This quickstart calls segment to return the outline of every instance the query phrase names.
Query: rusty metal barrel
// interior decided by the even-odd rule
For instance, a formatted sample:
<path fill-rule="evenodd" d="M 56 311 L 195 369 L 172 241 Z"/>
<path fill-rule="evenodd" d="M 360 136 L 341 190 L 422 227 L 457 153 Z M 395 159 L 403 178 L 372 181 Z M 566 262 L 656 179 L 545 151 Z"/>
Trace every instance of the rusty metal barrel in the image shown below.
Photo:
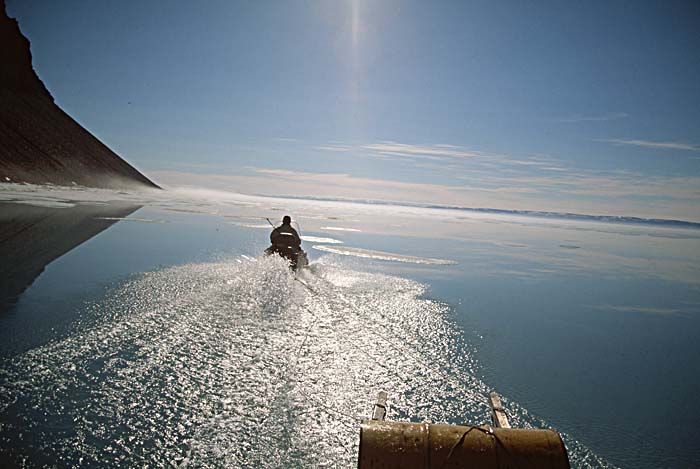
<path fill-rule="evenodd" d="M 361 425 L 358 465 L 359 469 L 378 468 L 386 469 L 397 468 L 407 469 L 418 468 L 444 469 L 451 468 L 514 469 L 566 469 L 570 467 L 566 450 L 560 435 L 552 430 L 493 428 L 486 426 L 468 426 L 364 420 Z"/>

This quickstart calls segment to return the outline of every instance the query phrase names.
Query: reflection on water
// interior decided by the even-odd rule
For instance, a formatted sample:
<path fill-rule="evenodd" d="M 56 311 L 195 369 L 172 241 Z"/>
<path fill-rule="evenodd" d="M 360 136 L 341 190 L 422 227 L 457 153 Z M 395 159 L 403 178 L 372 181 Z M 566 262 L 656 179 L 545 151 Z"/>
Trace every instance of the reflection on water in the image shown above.
<path fill-rule="evenodd" d="M 32 205 L 4 202 L 0 202 L 0 290 L 0 315 L 12 306 L 20 295 L 41 273 L 47 264 L 106 229 L 122 218 L 127 216 L 139 209 L 139 205 L 128 204 L 96 205 L 78 205 L 53 201 L 51 203 L 32 201 Z"/>
<path fill-rule="evenodd" d="M 278 257 L 211 264 L 190 264 L 149 273 L 126 283 L 92 308 L 95 316 L 70 337 L 26 352 L 0 371 L 0 414 L 4 423 L 0 430 L 5 464 L 28 458 L 33 464 L 130 465 L 197 465 L 225 467 L 277 467 L 354 466 L 356 459 L 360 418 L 368 416 L 377 390 L 389 390 L 391 419 L 444 422 L 483 422 L 487 420 L 486 385 L 476 378 L 473 353 L 449 318 L 448 306 L 422 297 L 426 286 L 404 278 L 349 270 L 328 258 L 321 259 L 298 282 Z M 522 426 L 543 425 L 514 403 L 509 403 L 513 422 Z M 572 459 L 602 464 L 590 451 L 568 438 Z"/>

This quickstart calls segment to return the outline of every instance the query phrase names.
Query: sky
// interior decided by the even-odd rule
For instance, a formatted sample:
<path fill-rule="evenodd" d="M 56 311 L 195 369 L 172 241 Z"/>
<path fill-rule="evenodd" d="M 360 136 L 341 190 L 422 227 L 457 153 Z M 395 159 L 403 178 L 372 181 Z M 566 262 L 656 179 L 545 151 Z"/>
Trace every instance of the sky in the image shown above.
<path fill-rule="evenodd" d="M 22 32 L 31 40 L 34 68 L 63 109 L 125 159 L 162 185 L 192 185 L 255 194 L 384 200 L 505 209 L 536 210 L 649 217 L 700 221 L 700 12 L 700 1 L 657 1 L 536 2 L 347 0 L 285 1 L 125 1 L 115 2 L 7 0 L 9 15 L 18 18 Z"/>

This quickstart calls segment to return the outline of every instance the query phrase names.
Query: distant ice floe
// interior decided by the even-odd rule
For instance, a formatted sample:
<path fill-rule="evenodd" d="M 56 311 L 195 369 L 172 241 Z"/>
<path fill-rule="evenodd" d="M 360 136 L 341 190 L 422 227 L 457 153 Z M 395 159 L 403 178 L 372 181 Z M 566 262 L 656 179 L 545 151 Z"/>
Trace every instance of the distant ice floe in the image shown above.
<path fill-rule="evenodd" d="M 343 255 L 380 260 L 384 260 L 408 263 L 431 265 L 455 265 L 458 263 L 451 260 L 430 258 L 426 258 L 396 254 L 359 248 L 330 246 L 322 245 L 314 245 L 313 248 L 317 250 Z"/>
<path fill-rule="evenodd" d="M 95 219 L 104 220 L 123 220 L 136 222 L 151 223 L 164 223 L 164 220 L 156 219 L 145 218 L 123 217 L 95 217 Z"/>
<path fill-rule="evenodd" d="M 588 308 L 601 311 L 651 315 L 662 316 L 669 316 L 681 318 L 689 318 L 693 316 L 692 307 L 687 310 L 675 308 L 656 307 L 652 307 L 645 305 L 638 306 L 636 305 L 621 305 L 601 304 L 599 305 L 588 305 Z"/>
<path fill-rule="evenodd" d="M 334 227 L 330 226 L 328 227 L 321 227 L 321 230 L 337 231 L 356 232 L 361 232 L 361 230 L 353 228 Z"/>
<path fill-rule="evenodd" d="M 265 217 L 248 215 L 228 214 L 224 213 L 226 214 L 220 214 L 222 217 L 229 218 L 245 219 L 250 220 L 263 220 L 267 219 Z"/>
<path fill-rule="evenodd" d="M 108 207 L 110 204 L 108 202 L 96 201 L 80 201 L 79 200 L 78 205 L 83 206 L 99 206 Z"/>
<path fill-rule="evenodd" d="M 191 213 L 198 214 L 204 212 L 200 209 L 193 208 L 191 209 L 179 208 L 167 207 L 163 207 L 163 210 L 172 211 L 172 212 Z"/>
<path fill-rule="evenodd" d="M 50 200 L 15 200 L 14 203 L 29 205 L 38 207 L 55 208 L 71 208 L 76 205 L 73 203 L 65 202 Z"/>
<path fill-rule="evenodd" d="M 248 228 L 261 229 L 269 229 L 271 225 L 265 224 L 253 224 L 249 223 L 231 222 L 226 222 L 226 224 L 231 225 Z"/>
<path fill-rule="evenodd" d="M 331 244 L 343 244 L 343 241 L 331 238 L 320 237 L 308 236 L 300 236 L 303 241 L 320 243 Z"/>

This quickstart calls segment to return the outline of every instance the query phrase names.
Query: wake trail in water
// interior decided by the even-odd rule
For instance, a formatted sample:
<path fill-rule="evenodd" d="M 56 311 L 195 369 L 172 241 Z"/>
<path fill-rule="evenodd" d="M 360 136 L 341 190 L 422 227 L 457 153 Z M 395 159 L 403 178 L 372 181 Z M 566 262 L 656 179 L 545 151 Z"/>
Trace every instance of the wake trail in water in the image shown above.
<path fill-rule="evenodd" d="M 127 465 L 249 467 L 356 466 L 360 419 L 368 417 L 378 390 L 389 391 L 389 419 L 459 423 L 480 423 L 488 421 L 487 386 L 476 377 L 477 365 L 472 348 L 451 319 L 449 306 L 423 297 L 426 286 L 405 278 L 351 270 L 330 255 L 296 278 L 278 257 L 203 264 L 190 264 L 147 273 L 124 283 L 87 311 L 88 318 L 70 336 L 5 361 L 0 367 L 0 443 L 4 451 L 0 463 L 120 466 Z M 565 436 L 574 467 L 606 467 L 605 463 L 574 440 Z M 514 425 L 539 427 L 545 425 L 515 404 L 506 400 Z"/>

